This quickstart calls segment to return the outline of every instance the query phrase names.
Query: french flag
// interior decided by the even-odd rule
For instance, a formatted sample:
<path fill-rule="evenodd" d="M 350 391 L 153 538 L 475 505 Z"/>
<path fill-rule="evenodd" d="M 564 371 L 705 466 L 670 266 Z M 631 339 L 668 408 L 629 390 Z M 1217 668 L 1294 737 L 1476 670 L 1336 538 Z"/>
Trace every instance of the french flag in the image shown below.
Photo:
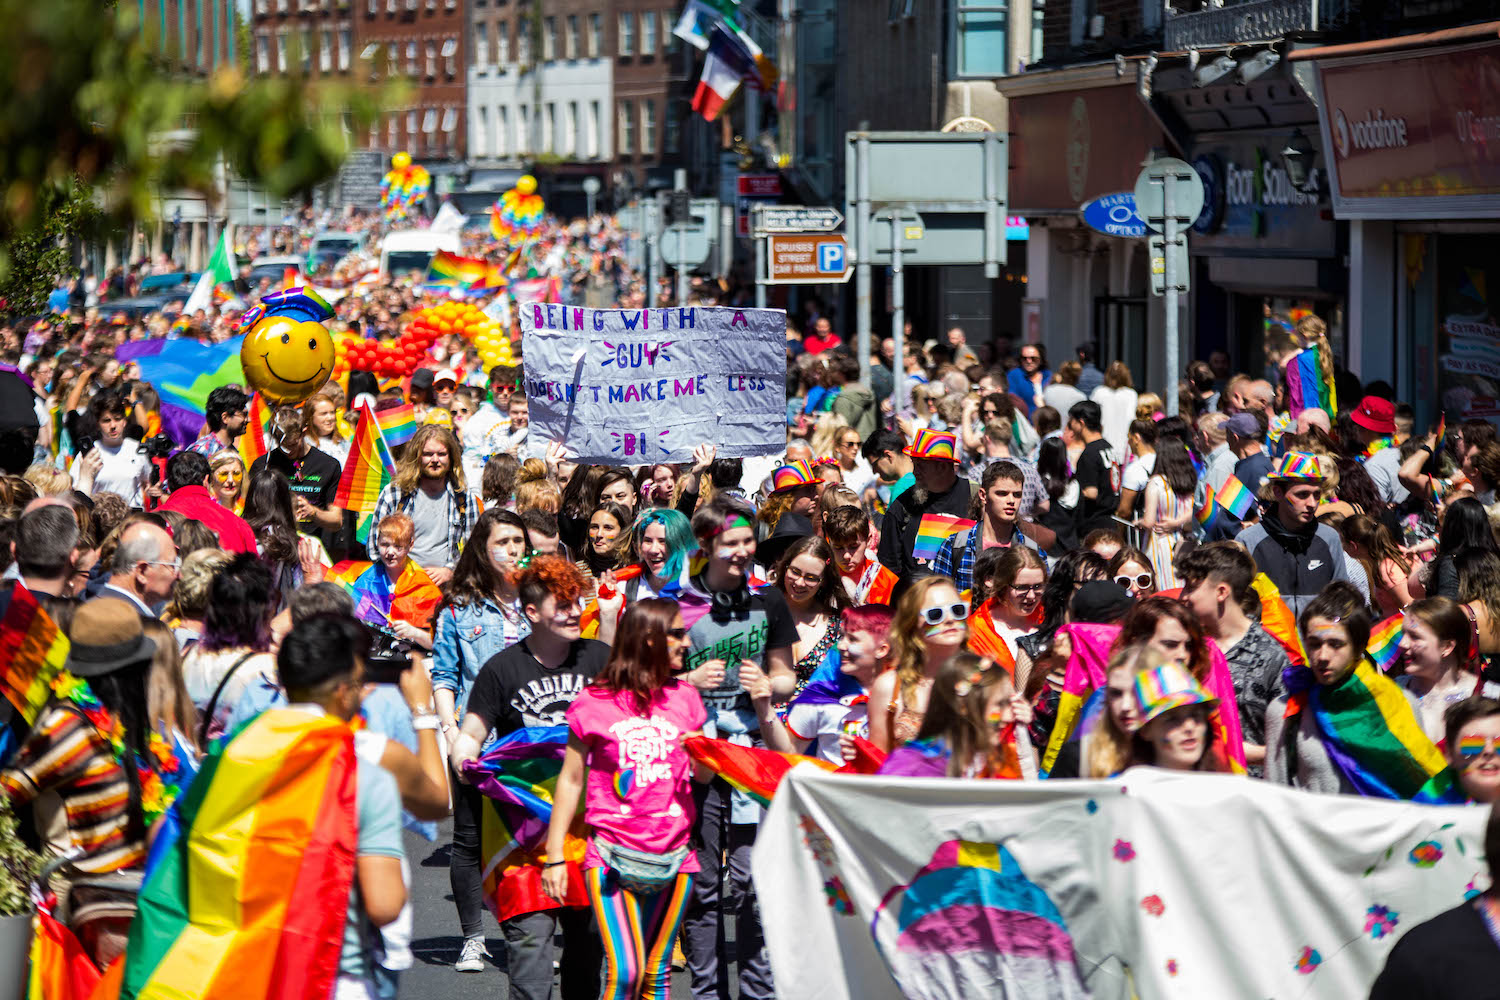
<path fill-rule="evenodd" d="M 714 121 L 724 106 L 734 95 L 743 79 L 757 75 L 753 55 L 745 49 L 742 43 L 720 25 L 715 25 L 711 36 L 702 74 L 692 101 L 692 108 L 709 121 Z"/>

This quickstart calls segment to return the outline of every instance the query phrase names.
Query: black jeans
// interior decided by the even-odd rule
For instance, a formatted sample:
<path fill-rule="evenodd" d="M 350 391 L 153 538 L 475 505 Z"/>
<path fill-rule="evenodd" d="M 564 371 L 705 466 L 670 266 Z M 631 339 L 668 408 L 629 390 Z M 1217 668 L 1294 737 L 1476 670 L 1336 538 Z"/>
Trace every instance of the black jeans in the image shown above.
<path fill-rule="evenodd" d="M 463 936 L 467 938 L 483 938 L 483 883 L 480 853 L 483 798 L 481 793 L 471 785 L 463 782 L 454 782 L 454 827 L 452 848 L 450 856 L 450 883 L 459 917 Z"/>
<path fill-rule="evenodd" d="M 589 908 L 560 908 L 529 913 L 506 920 L 501 925 L 507 945 L 507 965 L 510 1000 L 549 1000 L 552 994 L 555 935 L 561 930 L 564 948 L 559 958 L 561 1000 L 598 1000 L 603 959 L 603 945 Z"/>

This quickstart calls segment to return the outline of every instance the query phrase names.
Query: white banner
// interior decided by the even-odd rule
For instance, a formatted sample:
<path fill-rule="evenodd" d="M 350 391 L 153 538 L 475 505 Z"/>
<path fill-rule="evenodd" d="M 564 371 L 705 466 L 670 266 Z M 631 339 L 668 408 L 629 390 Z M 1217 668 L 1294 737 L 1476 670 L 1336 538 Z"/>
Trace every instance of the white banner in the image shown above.
<path fill-rule="evenodd" d="M 1313 795 L 1242 777 L 1133 769 L 1113 781 L 1006 781 L 902 779 L 829 774 L 803 765 L 783 781 L 759 830 L 752 867 L 778 995 L 826 1000 L 956 1000 L 980 997 L 1117 1000 L 1142 999 L 1365 997 L 1394 942 L 1413 926 L 1457 905 L 1488 886 L 1483 840 L 1488 807 L 1438 807 L 1346 796 Z"/>
<path fill-rule="evenodd" d="M 786 447 L 785 314 L 780 310 L 693 307 L 640 310 L 598 310 L 554 304 L 524 303 L 518 306 L 523 330 L 522 352 L 533 439 L 564 441 L 575 461 L 620 465 L 690 461 L 693 448 L 704 441 L 716 445 L 720 457 L 746 457 L 781 453 Z"/>

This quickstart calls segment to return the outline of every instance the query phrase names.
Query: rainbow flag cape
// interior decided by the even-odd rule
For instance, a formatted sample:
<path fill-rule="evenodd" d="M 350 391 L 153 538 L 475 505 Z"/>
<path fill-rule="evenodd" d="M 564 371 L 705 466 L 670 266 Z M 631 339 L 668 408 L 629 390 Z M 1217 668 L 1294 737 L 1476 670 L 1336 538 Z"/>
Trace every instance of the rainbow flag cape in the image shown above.
<path fill-rule="evenodd" d="M 30 948 L 27 1000 L 89 1000 L 97 988 L 102 974 L 73 933 L 42 907 L 32 916 L 32 938 Z M 8 976 L 13 982 L 16 976 L 12 971 Z"/>
<path fill-rule="evenodd" d="M 0 691 L 10 708 L 0 712 L 0 766 L 4 765 L 23 742 L 51 695 L 51 682 L 64 667 L 70 647 L 66 637 L 40 606 L 36 598 L 18 580 L 0 594 Z"/>
<path fill-rule="evenodd" d="M 266 431 L 269 421 L 269 413 L 260 392 L 252 394 L 248 409 L 248 418 L 245 431 L 238 440 L 238 450 L 248 472 L 255 461 L 268 453 Z"/>
<path fill-rule="evenodd" d="M 891 570 L 882 564 L 879 569 L 867 592 L 865 603 L 892 606 L 894 589 L 899 582 L 899 577 Z"/>
<path fill-rule="evenodd" d="M 1367 652 L 1381 672 L 1389 673 L 1399 657 L 1401 640 L 1404 634 L 1404 616 L 1402 612 L 1397 612 L 1379 623 L 1372 629 L 1367 646 Z"/>
<path fill-rule="evenodd" d="M 726 740 L 714 739 L 699 734 L 684 738 L 684 747 L 694 760 L 708 767 L 734 787 L 763 806 L 768 806 L 782 778 L 797 764 L 808 762 L 826 771 L 838 771 L 837 766 L 822 759 L 733 744 Z"/>
<path fill-rule="evenodd" d="M 438 251 L 431 260 L 425 281 L 425 285 L 470 293 L 477 293 L 496 290 L 506 284 L 501 268 L 481 258 L 466 257 L 447 251 Z"/>
<path fill-rule="evenodd" d="M 388 447 L 397 447 L 407 442 L 415 435 L 417 427 L 414 408 L 410 403 L 399 406 L 376 411 L 376 417 L 382 435 Z"/>
<path fill-rule="evenodd" d="M 1306 661 L 1295 617 L 1274 584 L 1264 572 L 1258 572 L 1251 584 L 1261 602 L 1261 626 L 1285 649 L 1292 666 L 1302 666 Z"/>
<path fill-rule="evenodd" d="M 994 625 L 993 614 L 993 599 L 982 602 L 970 617 L 967 644 L 970 651 L 982 657 L 987 657 L 1004 667 L 1013 677 L 1015 672 L 1015 662 L 1009 648 L 999 634 Z"/>
<path fill-rule="evenodd" d="M 938 513 L 928 513 L 921 516 L 913 547 L 913 559 L 930 561 L 936 557 L 943 543 L 952 535 L 973 526 L 975 522 L 958 516 Z"/>
<path fill-rule="evenodd" d="M 232 383 L 244 385 L 245 379 L 239 356 L 243 337 L 237 337 L 220 344 L 202 344 L 192 339 L 155 339 L 125 342 L 116 349 L 115 357 L 122 365 L 131 361 L 138 363 L 142 380 L 150 383 L 160 395 L 163 431 L 179 445 L 189 444 L 196 439 L 204 423 L 207 397 L 213 389 Z"/>
<path fill-rule="evenodd" d="M 393 620 L 404 621 L 421 628 L 430 628 L 435 611 L 442 598 L 442 592 L 416 563 L 410 559 L 393 588 L 383 567 L 371 562 L 346 560 L 335 565 L 324 577 L 340 585 L 352 596 L 356 605 L 354 616 L 364 621 L 386 626 Z"/>
<path fill-rule="evenodd" d="M 499 921 L 560 906 L 541 890 L 541 866 L 555 788 L 568 738 L 567 726 L 522 728 L 499 738 L 479 758 L 464 765 L 466 775 L 485 798 L 481 824 L 481 859 L 485 900 Z M 569 877 L 565 906 L 589 907 L 581 866 L 585 851 L 582 807 L 564 845 Z"/>
<path fill-rule="evenodd" d="M 1284 718 L 1292 719 L 1310 711 L 1332 763 L 1363 796 L 1408 800 L 1429 804 L 1460 804 L 1466 800 L 1446 759 L 1427 736 L 1402 690 L 1394 681 L 1380 673 L 1370 661 L 1362 658 L 1352 673 L 1337 685 L 1318 685 L 1307 667 L 1292 667 L 1282 672 L 1289 698 Z"/>
<path fill-rule="evenodd" d="M 344 465 L 335 501 L 339 507 L 356 513 L 356 537 L 361 542 L 367 542 L 375 505 L 380 493 L 394 478 L 394 462 L 371 409 L 367 405 L 362 410 L 352 438 L 349 456 Z"/>
<path fill-rule="evenodd" d="M 1253 493 L 1239 480 L 1231 474 L 1216 494 L 1217 504 L 1237 519 L 1243 521 L 1255 505 L 1256 499 Z"/>
<path fill-rule="evenodd" d="M 327 1000 L 336 980 L 357 850 L 356 760 L 351 729 L 336 718 L 275 707 L 260 714 L 205 760 L 200 774 L 171 810 L 153 848 L 128 945 L 120 1000 Z"/>
<path fill-rule="evenodd" d="M 1315 345 L 1298 352 L 1288 363 L 1285 371 L 1288 411 L 1292 419 L 1297 418 L 1305 408 L 1318 408 L 1325 410 L 1331 418 L 1337 414 L 1336 387 L 1324 378 L 1320 364 L 1319 347 Z"/>

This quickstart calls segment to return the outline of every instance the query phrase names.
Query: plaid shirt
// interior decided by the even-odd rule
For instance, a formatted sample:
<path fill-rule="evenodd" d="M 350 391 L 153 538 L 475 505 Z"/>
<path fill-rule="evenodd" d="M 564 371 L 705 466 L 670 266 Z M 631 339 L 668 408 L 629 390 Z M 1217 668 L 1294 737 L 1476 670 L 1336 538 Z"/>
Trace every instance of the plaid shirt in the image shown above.
<path fill-rule="evenodd" d="M 455 564 L 479 514 L 477 501 L 472 493 L 464 492 L 460 501 L 451 485 L 446 490 L 446 518 L 448 522 L 449 555 L 445 565 L 451 566 Z M 379 562 L 378 533 L 375 529 L 383 518 L 396 513 L 412 514 L 416 498 L 416 491 L 403 493 L 393 481 L 383 489 L 378 497 L 370 524 L 371 528 L 367 542 L 367 549 L 370 559 Z"/>

